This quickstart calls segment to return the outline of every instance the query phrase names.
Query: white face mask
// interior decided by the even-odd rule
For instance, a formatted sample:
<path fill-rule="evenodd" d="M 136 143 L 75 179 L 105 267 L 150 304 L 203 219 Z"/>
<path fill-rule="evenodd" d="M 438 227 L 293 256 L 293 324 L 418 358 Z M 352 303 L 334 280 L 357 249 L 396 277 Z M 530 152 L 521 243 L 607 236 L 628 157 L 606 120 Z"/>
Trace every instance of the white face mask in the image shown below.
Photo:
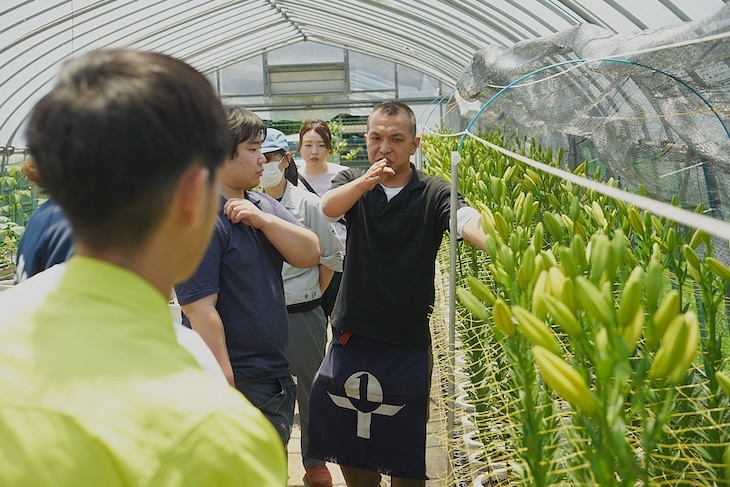
<path fill-rule="evenodd" d="M 271 161 L 263 164 L 263 173 L 260 179 L 259 185 L 264 188 L 269 188 L 277 186 L 281 181 L 283 177 L 283 172 L 279 169 L 279 165 L 281 161 Z"/>

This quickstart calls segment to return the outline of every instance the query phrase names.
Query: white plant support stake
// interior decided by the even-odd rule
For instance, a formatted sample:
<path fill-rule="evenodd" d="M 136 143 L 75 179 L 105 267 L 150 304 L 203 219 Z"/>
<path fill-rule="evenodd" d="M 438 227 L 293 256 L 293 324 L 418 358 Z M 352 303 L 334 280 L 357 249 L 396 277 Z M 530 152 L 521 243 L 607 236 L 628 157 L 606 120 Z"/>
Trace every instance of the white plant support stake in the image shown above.
<path fill-rule="evenodd" d="M 449 365 L 447 391 L 447 431 L 450 436 L 455 431 L 454 418 L 455 370 L 455 302 L 456 296 L 455 289 L 457 238 L 458 172 L 458 167 L 461 157 L 459 151 L 451 151 L 451 183 L 450 206 L 450 264 L 449 287 L 449 312 L 448 335 L 448 361 Z M 451 459 L 447 459 L 448 471 L 448 479 L 454 478 Z"/>

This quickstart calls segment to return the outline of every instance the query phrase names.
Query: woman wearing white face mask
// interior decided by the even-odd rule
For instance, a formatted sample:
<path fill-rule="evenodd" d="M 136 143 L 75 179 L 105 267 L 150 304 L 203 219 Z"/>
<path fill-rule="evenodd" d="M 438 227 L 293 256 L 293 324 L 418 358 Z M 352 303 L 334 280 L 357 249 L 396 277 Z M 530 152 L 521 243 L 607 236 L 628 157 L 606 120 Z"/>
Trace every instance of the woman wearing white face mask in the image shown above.
<path fill-rule="evenodd" d="M 303 224 L 316 234 L 320 241 L 320 265 L 306 269 L 296 268 L 284 263 L 282 273 L 289 320 L 289 336 L 286 352 L 292 374 L 297 377 L 297 399 L 299 406 L 301 433 L 301 451 L 305 453 L 308 443 L 309 398 L 312 381 L 323 359 L 327 338 L 327 320 L 321 305 L 323 293 L 329 284 L 335 271 L 342 271 L 344 248 L 332 224 L 325 220 L 319 209 L 319 199 L 317 195 L 297 186 L 298 180 L 297 169 L 288 150 L 288 144 L 282 132 L 269 128 L 261 149 L 267 161 L 263 166 L 264 171 L 259 184 L 268 195 L 278 200 Z M 308 458 L 303 455 L 306 481 L 312 487 L 328 487 L 332 485 L 331 475 L 322 461 Z"/>
<path fill-rule="evenodd" d="M 282 159 L 276 160 L 274 156 L 271 157 L 273 158 L 270 162 L 267 157 L 267 162 L 263 164 L 263 173 L 260 179 L 259 185 L 266 190 L 265 192 L 271 196 L 271 191 L 267 190 L 273 190 L 276 188 L 281 188 L 282 195 L 286 185 L 283 182 L 284 178 L 284 174 L 280 166 L 286 162 L 289 167 L 286 154 Z M 271 153 L 277 155 L 277 153 Z"/>

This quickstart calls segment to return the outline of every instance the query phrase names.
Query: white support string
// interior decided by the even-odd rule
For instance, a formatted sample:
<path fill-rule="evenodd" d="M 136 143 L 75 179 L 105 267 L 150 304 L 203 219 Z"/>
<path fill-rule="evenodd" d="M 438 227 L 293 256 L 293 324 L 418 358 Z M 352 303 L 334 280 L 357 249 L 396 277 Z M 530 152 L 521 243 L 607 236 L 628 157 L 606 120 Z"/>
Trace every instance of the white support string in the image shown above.
<path fill-rule="evenodd" d="M 702 161 L 701 162 L 694 164 L 690 166 L 684 167 L 668 173 L 663 174 L 659 176 L 660 179 L 663 178 L 670 176 L 695 168 L 703 166 L 706 162 Z"/>
<path fill-rule="evenodd" d="M 670 204 L 639 195 L 604 184 L 534 160 L 489 142 L 467 131 L 463 131 L 457 134 L 442 134 L 426 129 L 433 135 L 437 136 L 450 137 L 468 135 L 488 147 L 516 160 L 520 161 L 536 169 L 556 176 L 579 186 L 596 191 L 606 196 L 626 202 L 660 217 L 664 217 L 691 228 L 697 229 L 726 241 L 730 241 L 730 223 L 702 214 L 676 207 Z"/>

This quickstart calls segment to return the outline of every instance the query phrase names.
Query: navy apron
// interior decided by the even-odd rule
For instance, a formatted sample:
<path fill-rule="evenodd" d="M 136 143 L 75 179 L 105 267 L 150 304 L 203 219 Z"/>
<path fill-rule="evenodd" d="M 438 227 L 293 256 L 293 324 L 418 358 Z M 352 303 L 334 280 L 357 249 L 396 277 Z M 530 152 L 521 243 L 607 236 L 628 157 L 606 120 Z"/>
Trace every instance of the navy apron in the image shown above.
<path fill-rule="evenodd" d="M 427 480 L 425 472 L 425 447 L 427 415 L 429 395 L 428 350 L 388 344 L 359 336 L 346 334 L 334 329 L 332 341 L 312 385 L 310 400 L 309 447 L 306 456 L 346 466 L 375 471 L 396 477 Z"/>

